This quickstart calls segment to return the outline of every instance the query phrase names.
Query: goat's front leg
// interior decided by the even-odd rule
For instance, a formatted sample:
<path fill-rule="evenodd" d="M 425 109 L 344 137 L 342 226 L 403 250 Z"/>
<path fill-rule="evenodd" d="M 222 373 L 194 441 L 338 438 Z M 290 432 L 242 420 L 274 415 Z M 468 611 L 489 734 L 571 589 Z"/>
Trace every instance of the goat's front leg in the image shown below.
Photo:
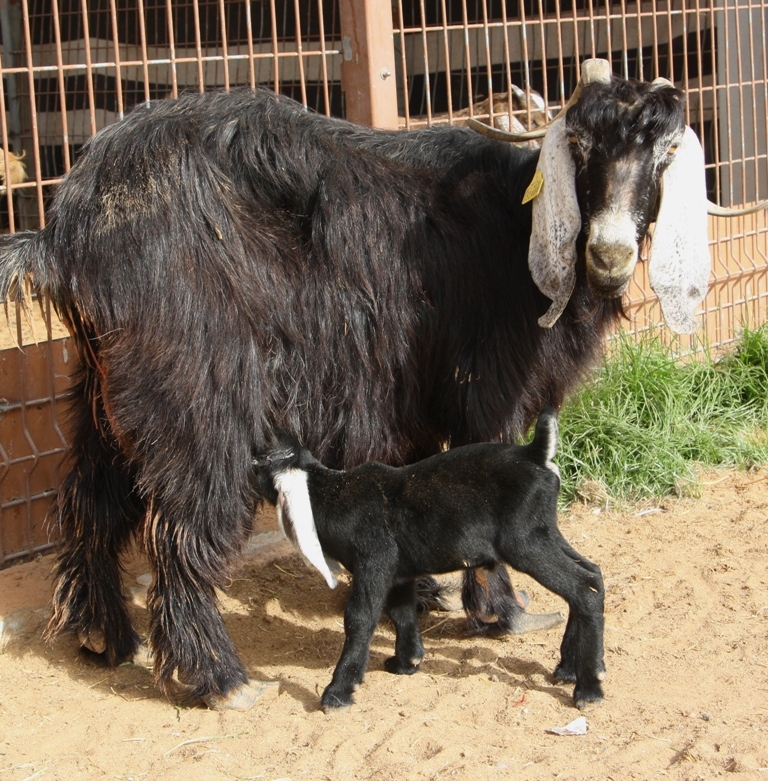
<path fill-rule="evenodd" d="M 387 599 L 386 610 L 396 629 L 396 635 L 395 656 L 388 658 L 383 665 L 387 671 L 394 674 L 412 674 L 416 672 L 424 655 L 424 650 L 418 625 L 418 619 L 416 599 L 416 582 L 412 580 L 392 586 Z"/>
<path fill-rule="evenodd" d="M 345 643 L 330 684 L 325 690 L 321 699 L 321 707 L 327 713 L 334 710 L 348 708 L 353 702 L 353 693 L 363 680 L 367 664 L 371 639 L 379 620 L 389 588 L 389 578 L 383 577 L 381 572 L 376 573 L 359 567 L 359 572 L 354 573 L 351 593 L 345 611 L 344 621 L 345 635 Z"/>

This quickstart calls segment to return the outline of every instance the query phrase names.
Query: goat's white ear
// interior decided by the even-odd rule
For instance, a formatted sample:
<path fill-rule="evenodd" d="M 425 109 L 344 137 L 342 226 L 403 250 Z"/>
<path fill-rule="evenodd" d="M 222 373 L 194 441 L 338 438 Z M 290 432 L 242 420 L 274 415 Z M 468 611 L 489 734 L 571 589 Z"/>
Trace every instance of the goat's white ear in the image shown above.
<path fill-rule="evenodd" d="M 278 492 L 277 515 L 280 526 L 284 534 L 299 550 L 307 563 L 314 567 L 322 574 L 330 588 L 335 588 L 338 582 L 330 568 L 322 550 L 317 534 L 308 489 L 306 472 L 299 469 L 289 469 L 275 475 L 274 483 Z"/>
<path fill-rule="evenodd" d="M 661 201 L 652 241 L 649 269 L 650 284 L 659 298 L 666 323 L 675 333 L 693 333 L 698 325 L 694 312 L 707 293 L 711 262 L 708 241 L 707 199 L 703 149 L 694 131 L 688 126 L 673 159 L 662 177 Z"/>
<path fill-rule="evenodd" d="M 537 170 L 543 178 L 543 187 L 533 201 L 532 212 L 532 226 L 528 259 L 529 269 L 536 285 L 552 302 L 550 308 L 538 321 L 540 326 L 548 328 L 553 326 L 564 310 L 574 289 L 576 276 L 576 254 L 575 243 L 581 227 L 581 216 L 575 188 L 575 166 L 569 148 L 565 118 L 554 121 L 549 128 L 542 144 Z"/>

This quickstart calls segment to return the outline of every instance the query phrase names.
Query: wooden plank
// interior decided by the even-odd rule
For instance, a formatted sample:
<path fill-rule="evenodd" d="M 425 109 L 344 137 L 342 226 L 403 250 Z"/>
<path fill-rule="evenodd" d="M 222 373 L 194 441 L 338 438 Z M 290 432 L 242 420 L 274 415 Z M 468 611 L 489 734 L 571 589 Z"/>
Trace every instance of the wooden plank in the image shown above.
<path fill-rule="evenodd" d="M 347 119 L 358 124 L 387 129 L 397 129 L 398 122 L 392 13 L 390 0 L 340 0 L 339 4 L 342 33 L 342 87 L 346 95 Z"/>

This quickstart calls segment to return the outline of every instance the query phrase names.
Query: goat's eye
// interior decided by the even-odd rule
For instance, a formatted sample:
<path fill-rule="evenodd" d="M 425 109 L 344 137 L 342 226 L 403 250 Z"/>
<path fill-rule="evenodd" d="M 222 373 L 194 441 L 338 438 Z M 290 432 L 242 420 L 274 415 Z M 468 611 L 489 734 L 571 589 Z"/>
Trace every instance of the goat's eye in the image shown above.
<path fill-rule="evenodd" d="M 574 134 L 569 134 L 567 138 L 569 144 L 573 146 L 578 145 L 579 141 L 578 136 Z"/>
<path fill-rule="evenodd" d="M 672 155 L 673 155 L 678 151 L 679 145 L 678 143 L 673 143 L 675 144 L 670 145 L 667 151 L 667 154 Z"/>

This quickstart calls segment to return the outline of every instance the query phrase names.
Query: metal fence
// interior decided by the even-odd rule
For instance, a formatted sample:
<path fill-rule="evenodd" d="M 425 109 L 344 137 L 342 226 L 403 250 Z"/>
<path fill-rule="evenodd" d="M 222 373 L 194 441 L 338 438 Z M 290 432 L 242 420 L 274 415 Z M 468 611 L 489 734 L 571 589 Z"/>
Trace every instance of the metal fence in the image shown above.
<path fill-rule="evenodd" d="M 619 0 L 313 0 L 0 0 L 0 179 L 0 230 L 34 229 L 43 224 L 45 204 L 55 183 L 68 171 L 84 143 L 102 127 L 119 119 L 137 103 L 186 91 L 261 84 L 291 96 L 318 112 L 384 127 L 409 127 L 462 121 L 466 115 L 484 115 L 500 126 L 518 120 L 526 126 L 534 120 L 530 102 L 516 104 L 511 85 L 540 94 L 548 107 L 557 111 L 577 82 L 579 61 L 596 55 L 610 60 L 616 74 L 643 79 L 667 76 L 688 94 L 688 118 L 705 146 L 709 198 L 726 206 L 768 198 L 768 72 L 765 40 L 768 0 L 690 0 L 643 2 Z M 67 430 L 61 402 L 73 366 L 68 344 L 46 301 L 36 323 L 26 324 L 20 313 L 11 311 L 11 328 L 0 341 L 0 400 L 0 566 L 48 549 L 54 543 L 42 519 L 64 469 Z M 715 346 L 728 345 L 742 324 L 764 322 L 768 297 L 768 227 L 764 213 L 747 218 L 711 221 L 713 276 L 698 337 Z M 642 266 L 629 293 L 630 331 L 643 334 L 662 320 Z M 28 173 L 22 182 L 16 156 Z"/>

